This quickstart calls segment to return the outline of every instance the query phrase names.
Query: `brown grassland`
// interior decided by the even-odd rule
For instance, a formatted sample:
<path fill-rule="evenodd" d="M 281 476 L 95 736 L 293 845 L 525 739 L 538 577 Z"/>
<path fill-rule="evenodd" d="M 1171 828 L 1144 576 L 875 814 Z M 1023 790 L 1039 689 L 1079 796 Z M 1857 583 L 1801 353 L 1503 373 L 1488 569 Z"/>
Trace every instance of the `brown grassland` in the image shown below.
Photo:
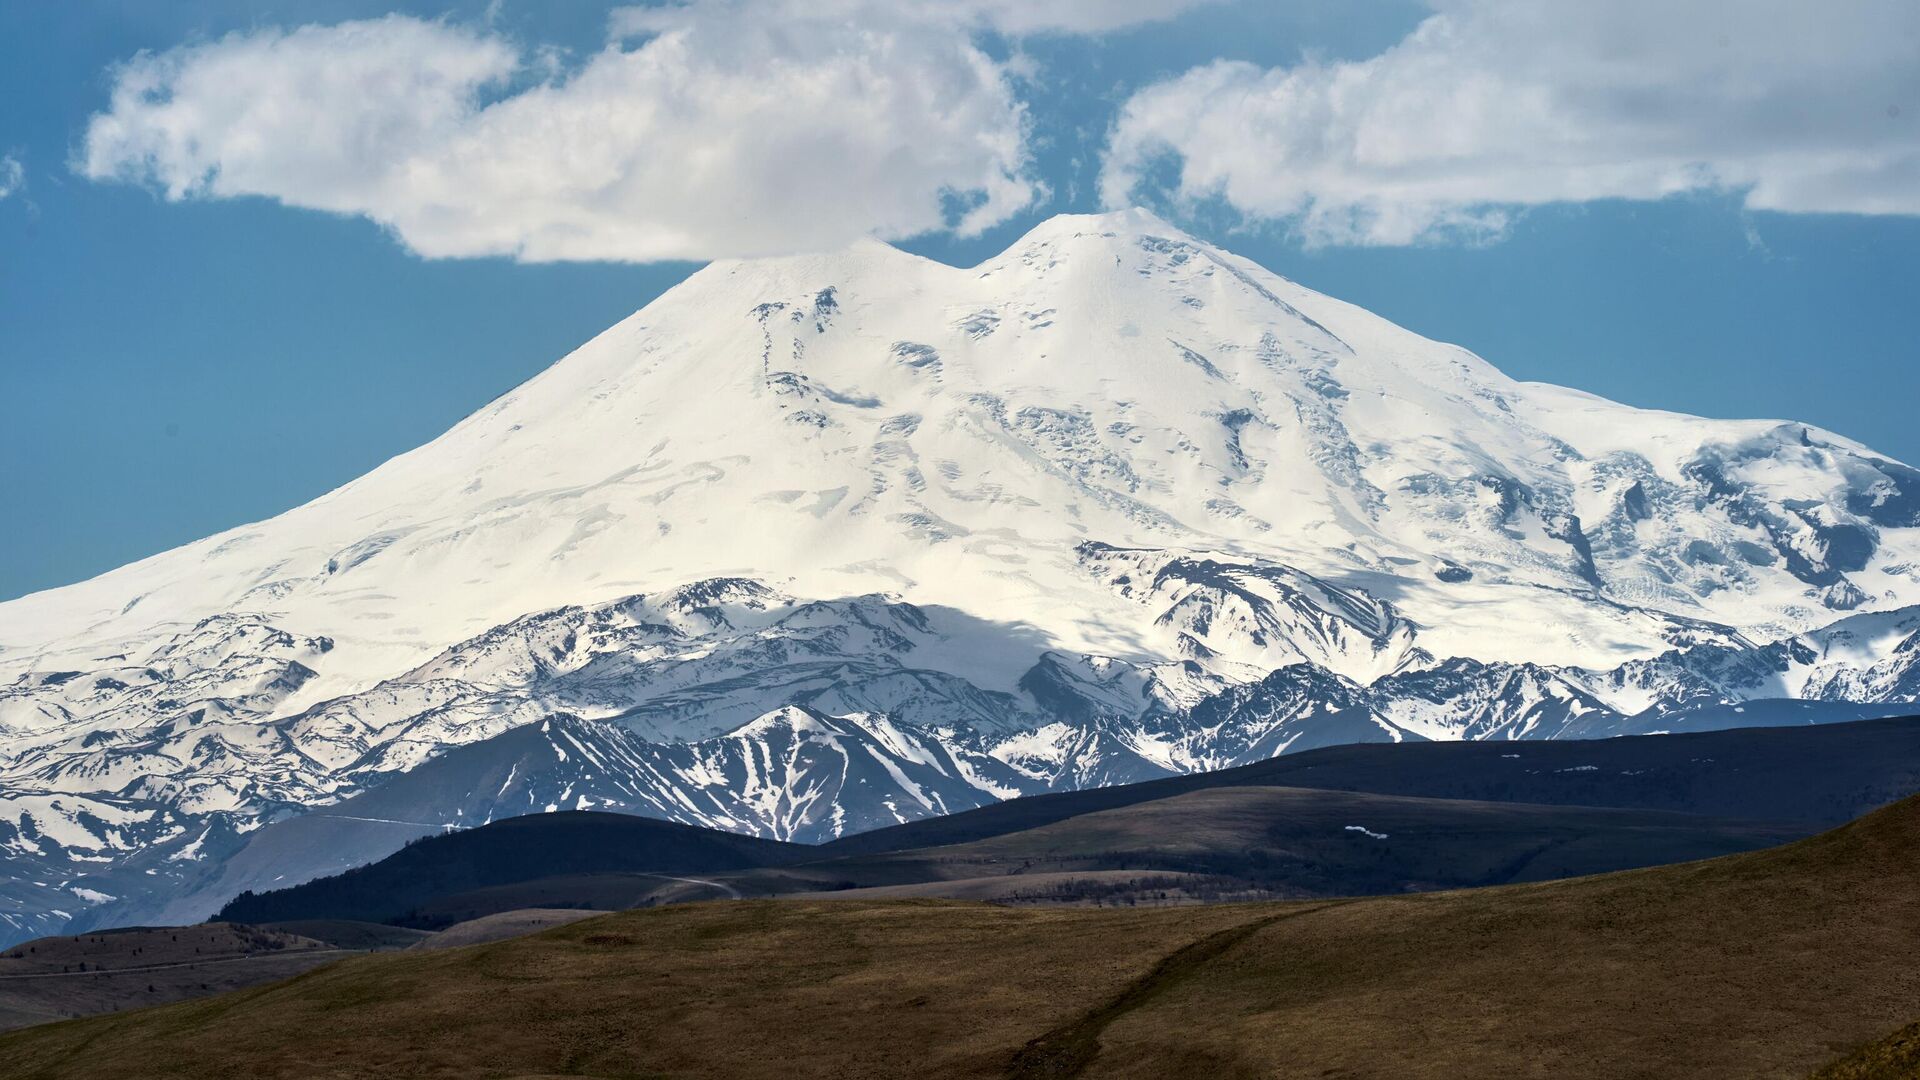
<path fill-rule="evenodd" d="M 1821 836 L 1764 852 L 1552 883 L 1366 899 L 1146 909 L 1013 908 L 941 901 L 755 901 L 694 904 L 605 915 L 525 938 L 455 949 L 358 957 L 279 983 L 197 1001 L 44 1026 L 0 1037 L 0 1077 L 472 1077 L 477 1076 L 954 1077 L 1801 1077 L 1920 1016 L 1920 801 L 1908 800 Z"/>
<path fill-rule="evenodd" d="M 141 928 L 45 938 L 0 950 L 0 1030 L 108 1011 L 161 1004 L 284 979 L 345 956 L 350 951 L 289 931 L 211 922 L 193 927 Z"/>
<path fill-rule="evenodd" d="M 1920 1075 L 1920 1021 L 1916 1021 L 1880 1040 L 1860 1048 L 1816 1073 L 1813 1080 L 1913 1080 Z"/>

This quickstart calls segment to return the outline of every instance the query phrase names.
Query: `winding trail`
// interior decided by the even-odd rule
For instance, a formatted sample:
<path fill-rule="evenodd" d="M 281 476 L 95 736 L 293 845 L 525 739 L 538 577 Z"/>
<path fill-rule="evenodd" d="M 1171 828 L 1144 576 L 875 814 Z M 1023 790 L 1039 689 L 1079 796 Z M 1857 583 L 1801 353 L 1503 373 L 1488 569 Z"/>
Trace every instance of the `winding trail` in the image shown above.
<path fill-rule="evenodd" d="M 734 887 L 726 883 L 712 880 L 652 873 L 636 872 L 632 875 L 705 886 L 724 892 L 727 899 L 739 900 L 744 898 L 742 893 Z"/>
<path fill-rule="evenodd" d="M 1029 1042 L 1014 1055 L 1005 1073 L 1009 1080 L 1034 1080 L 1078 1077 L 1100 1053 L 1099 1035 L 1112 1023 L 1196 974 L 1212 961 L 1261 930 L 1277 923 L 1347 905 L 1355 900 L 1340 900 L 1260 918 L 1210 934 L 1167 955 L 1149 972 L 1129 985 L 1111 1000 Z"/>

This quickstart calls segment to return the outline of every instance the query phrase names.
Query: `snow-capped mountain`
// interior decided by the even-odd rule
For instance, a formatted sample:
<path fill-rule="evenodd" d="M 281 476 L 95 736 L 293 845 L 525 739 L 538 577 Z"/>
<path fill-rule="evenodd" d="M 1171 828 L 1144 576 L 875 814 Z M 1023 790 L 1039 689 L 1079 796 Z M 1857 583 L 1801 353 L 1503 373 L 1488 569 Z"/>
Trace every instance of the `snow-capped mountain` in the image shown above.
<path fill-rule="evenodd" d="M 1466 351 L 1432 342 L 1131 212 L 1054 218 L 984 265 L 956 269 L 870 242 L 834 254 L 714 264 L 434 441 L 307 505 L 83 582 L 0 605 L 0 842 L 20 920 L 45 929 L 84 908 L 203 885 L 265 825 L 395 788 L 451 751 L 557 731 L 596 741 L 541 773 L 434 787 L 445 806 L 391 822 L 421 829 L 579 801 L 804 840 L 1025 793 L 1230 765 L 1304 746 L 1372 738 L 1532 738 L 1667 729 L 1705 711 L 1784 697 L 1886 704 L 1920 697 L 1920 473 L 1816 427 L 1655 413 L 1505 376 Z"/>

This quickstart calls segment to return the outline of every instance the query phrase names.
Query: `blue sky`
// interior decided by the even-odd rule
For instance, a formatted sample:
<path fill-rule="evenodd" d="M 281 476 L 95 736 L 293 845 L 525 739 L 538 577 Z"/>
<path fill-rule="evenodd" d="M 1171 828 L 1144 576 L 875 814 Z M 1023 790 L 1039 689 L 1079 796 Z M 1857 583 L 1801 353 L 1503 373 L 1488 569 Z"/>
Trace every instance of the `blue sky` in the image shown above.
<path fill-rule="evenodd" d="M 716 256 L 801 247 L 873 231 L 934 258 L 969 265 L 1049 215 L 1135 201 L 1297 280 L 1479 353 L 1517 377 L 1572 385 L 1641 406 L 1817 422 L 1906 461 L 1920 461 L 1914 289 L 1920 278 L 1920 37 L 1904 4 L 1841 4 L 1816 28 L 1726 5 L 1682 63 L 1661 52 L 1694 30 L 1653 20 L 1657 7 L 1626 2 L 1608 26 L 1539 25 L 1490 0 L 1454 3 L 1186 1 L 1176 19 L 1143 23 L 1128 0 L 1018 6 L 1005 0 L 941 0 L 923 20 L 878 15 L 859 0 L 826 0 L 804 16 L 786 0 L 704 0 L 664 15 L 613 16 L 604 4 L 105 1 L 0 6 L 0 482 L 0 599 L 62 584 L 303 502 L 428 439 Z M 534 149 L 608 174 L 592 192 L 514 158 L 527 144 L 475 119 L 497 103 L 528 113 L 537 142 L 572 116 L 649 106 L 648 94 L 680 96 L 682 120 L 640 124 L 626 156 L 592 157 L 615 137 Z M 844 116 L 818 105 L 757 128 L 792 93 L 754 83 L 788 56 L 854 63 L 814 69 L 808 87 L 857 87 Z M 441 113 L 418 114 L 440 83 L 407 83 L 408 113 L 379 97 L 392 71 L 433 55 L 451 90 Z M 712 150 L 743 180 L 685 190 L 652 167 Z M 620 64 L 671 39 L 685 46 L 682 81 Z M 1660 75 L 1624 86 L 1581 44 L 1592 39 Z M 302 102 L 310 112 L 234 118 L 221 95 Z M 402 153 L 442 180 L 378 174 Z M 1727 101 L 1719 88 L 1760 79 L 1749 100 Z M 359 157 L 344 144 L 402 130 Z M 115 97 L 137 77 L 166 93 Z M 1384 146 L 1390 167 L 1359 161 Z"/>

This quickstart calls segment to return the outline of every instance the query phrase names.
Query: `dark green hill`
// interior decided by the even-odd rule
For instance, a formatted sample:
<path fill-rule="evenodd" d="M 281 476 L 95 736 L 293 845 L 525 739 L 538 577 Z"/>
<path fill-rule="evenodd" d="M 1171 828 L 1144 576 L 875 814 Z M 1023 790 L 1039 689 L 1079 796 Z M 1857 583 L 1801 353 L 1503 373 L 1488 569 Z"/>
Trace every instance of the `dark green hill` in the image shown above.
<path fill-rule="evenodd" d="M 1283 896 L 1350 896 L 1480 886 L 1558 878 L 1712 857 L 1776 845 L 1807 835 L 1804 829 L 1656 811 L 1411 798 L 1368 793 L 1275 787 L 1204 789 L 1072 818 L 965 844 L 806 864 L 792 869 L 850 876 L 864 866 L 900 862 L 918 864 L 949 878 L 1087 870 L 1140 870 L 1200 875 Z"/>
<path fill-rule="evenodd" d="M 570 811 L 506 819 L 479 828 L 419 840 L 380 862 L 288 889 L 259 894 L 245 893 L 228 903 L 215 918 L 234 922 L 271 923 L 313 919 L 366 921 L 437 928 L 449 920 L 414 920 L 416 910 L 436 897 L 554 875 L 636 872 L 690 874 L 782 865 L 813 853 L 813 848 L 628 815 L 581 811 Z"/>
<path fill-rule="evenodd" d="M 1128 904 L 1365 895 L 1541 880 L 1703 858 L 1772 846 L 1808 835 L 1805 828 L 1652 811 L 1421 799 L 1308 789 L 1255 787 L 1207 789 L 1079 816 L 1027 830 L 951 846 L 870 854 L 715 874 L 710 882 L 616 873 L 554 876 L 433 897 L 411 913 L 420 925 L 438 925 L 523 908 L 575 907 L 608 910 L 681 900 L 829 893 L 841 896 L 991 897 L 1015 902 Z"/>
<path fill-rule="evenodd" d="M 917 895 L 988 895 L 1099 902 L 1371 894 L 1562 877 L 1707 857 L 1784 842 L 1920 790 L 1920 720 L 1877 721 L 1574 742 L 1359 745 L 1321 749 L 1223 772 L 1013 801 L 809 847 L 620 815 L 574 812 L 527 816 L 417 842 L 377 864 L 289 889 L 237 897 L 218 917 L 251 923 L 320 918 L 377 921 L 432 928 L 519 907 L 615 908 L 675 900 L 907 886 L 999 876 L 1083 873 L 1031 888 L 919 888 Z M 1172 889 L 1163 888 L 1168 873 L 1188 875 Z"/>
<path fill-rule="evenodd" d="M 881 895 L 990 896 L 1025 902 L 1130 904 L 1382 894 L 1541 880 L 1711 857 L 1771 846 L 1809 835 L 1810 828 L 1645 810 L 1412 798 L 1304 788 L 1208 788 L 1081 815 L 964 844 L 818 859 L 821 849 L 784 844 L 736 853 L 732 833 L 705 837 L 728 855 L 772 855 L 762 864 L 665 858 L 658 843 L 659 823 L 591 815 L 543 815 L 500 822 L 465 833 L 422 841 L 372 867 L 279 892 L 235 900 L 222 917 L 381 918 L 431 929 L 520 908 L 618 909 L 687 900 L 889 890 Z M 684 844 L 701 831 L 674 829 Z"/>
<path fill-rule="evenodd" d="M 1792 727 L 1768 727 L 1584 741 L 1466 742 L 1346 745 L 1307 751 L 1233 769 L 1116 787 L 1024 798 L 847 837 L 823 846 L 825 853 L 848 855 L 959 843 L 1036 827 L 1073 816 L 1214 787 L 1279 786 L 1332 789 L 1429 798 L 1652 809 L 1763 821 L 1808 823 L 1811 830 L 1844 822 L 1920 790 L 1920 717 Z"/>

